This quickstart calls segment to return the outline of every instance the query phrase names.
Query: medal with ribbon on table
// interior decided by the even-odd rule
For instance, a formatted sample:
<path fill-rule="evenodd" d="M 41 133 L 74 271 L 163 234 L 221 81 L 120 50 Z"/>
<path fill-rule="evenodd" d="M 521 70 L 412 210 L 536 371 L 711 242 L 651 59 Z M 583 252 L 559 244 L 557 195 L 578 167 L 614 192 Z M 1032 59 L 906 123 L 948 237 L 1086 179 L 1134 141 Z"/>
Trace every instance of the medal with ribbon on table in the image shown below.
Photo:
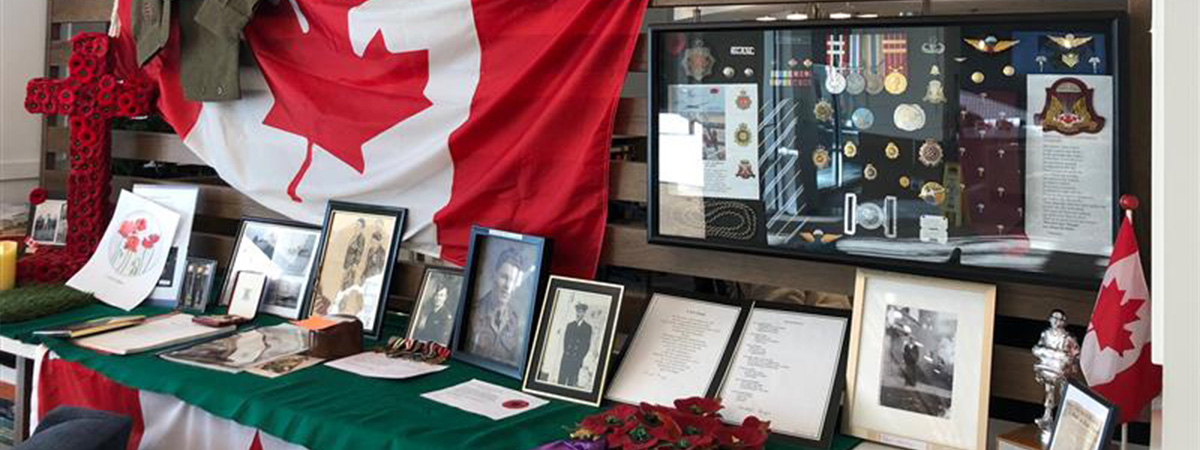
<path fill-rule="evenodd" d="M 882 38 L 882 49 L 884 55 L 886 76 L 884 80 L 884 87 L 891 95 L 899 95 L 906 92 L 908 83 L 907 76 L 907 37 L 901 33 L 889 33 Z"/>
<path fill-rule="evenodd" d="M 847 81 L 845 77 L 841 72 L 846 60 L 846 50 L 845 35 L 831 35 L 827 37 L 826 46 L 826 70 L 825 89 L 831 94 L 837 95 L 845 91 L 847 86 Z"/>

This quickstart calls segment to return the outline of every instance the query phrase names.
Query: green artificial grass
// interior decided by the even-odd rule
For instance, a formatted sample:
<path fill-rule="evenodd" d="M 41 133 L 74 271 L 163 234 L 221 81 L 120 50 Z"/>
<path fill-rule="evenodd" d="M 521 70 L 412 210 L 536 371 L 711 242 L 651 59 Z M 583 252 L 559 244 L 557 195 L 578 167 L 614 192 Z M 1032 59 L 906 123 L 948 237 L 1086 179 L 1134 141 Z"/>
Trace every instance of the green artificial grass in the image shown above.
<path fill-rule="evenodd" d="M 60 284 L 36 284 L 17 288 L 0 292 L 0 323 L 13 323 L 26 321 L 54 314 L 79 307 L 91 304 L 95 301 L 92 295 Z"/>

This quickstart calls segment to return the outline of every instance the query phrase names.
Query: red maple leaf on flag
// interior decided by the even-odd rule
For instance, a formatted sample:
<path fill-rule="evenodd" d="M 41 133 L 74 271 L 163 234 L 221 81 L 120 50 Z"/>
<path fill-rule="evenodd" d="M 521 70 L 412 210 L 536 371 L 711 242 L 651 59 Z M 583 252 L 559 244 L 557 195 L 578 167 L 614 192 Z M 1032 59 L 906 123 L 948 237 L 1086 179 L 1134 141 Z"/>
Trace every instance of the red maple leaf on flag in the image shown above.
<path fill-rule="evenodd" d="M 1146 300 L 1131 298 L 1124 302 L 1126 291 L 1120 289 L 1115 279 L 1103 288 L 1097 301 L 1091 322 L 1101 349 L 1110 348 L 1123 356 L 1123 352 L 1135 348 L 1131 338 L 1133 333 L 1126 329 L 1126 325 L 1139 320 L 1137 313 Z"/>
<path fill-rule="evenodd" d="M 428 81 L 428 52 L 423 50 L 393 53 L 386 49 L 381 33 L 376 33 L 361 56 L 355 54 L 350 41 L 348 11 L 367 0 L 329 2 L 280 2 L 274 6 L 266 6 L 245 31 L 249 42 L 264 73 L 274 74 L 266 79 L 274 98 L 274 103 L 263 124 L 303 136 L 308 140 L 305 160 L 289 185 L 288 192 L 293 201 L 301 202 L 296 190 L 311 164 L 314 143 L 360 173 L 365 171 L 363 144 L 396 124 L 429 107 L 431 103 L 423 93 Z"/>

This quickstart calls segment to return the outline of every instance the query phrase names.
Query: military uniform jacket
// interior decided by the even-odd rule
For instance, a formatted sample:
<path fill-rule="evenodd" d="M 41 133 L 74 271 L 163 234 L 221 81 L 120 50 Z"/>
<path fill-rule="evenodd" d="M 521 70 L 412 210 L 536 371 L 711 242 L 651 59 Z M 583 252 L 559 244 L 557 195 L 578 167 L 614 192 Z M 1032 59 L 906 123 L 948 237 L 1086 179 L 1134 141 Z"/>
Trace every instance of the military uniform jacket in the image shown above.
<path fill-rule="evenodd" d="M 240 98 L 240 86 L 238 70 L 241 31 L 250 19 L 259 0 L 133 0 L 132 26 L 135 36 L 139 64 L 145 64 L 164 46 L 169 36 L 173 5 L 178 12 L 181 70 L 180 81 L 186 98 L 197 101 L 213 101 L 234 100 Z"/>

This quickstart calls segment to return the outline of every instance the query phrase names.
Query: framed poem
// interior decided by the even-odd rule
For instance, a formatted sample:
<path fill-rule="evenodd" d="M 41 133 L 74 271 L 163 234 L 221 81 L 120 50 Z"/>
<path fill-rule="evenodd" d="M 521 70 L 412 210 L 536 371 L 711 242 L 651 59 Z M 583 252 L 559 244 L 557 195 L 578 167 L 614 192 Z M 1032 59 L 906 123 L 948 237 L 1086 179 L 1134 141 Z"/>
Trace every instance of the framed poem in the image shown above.
<path fill-rule="evenodd" d="M 846 412 L 843 416 L 843 432 L 864 439 L 910 448 L 926 448 L 934 450 L 986 450 L 993 322 L 996 286 L 859 269 L 857 276 L 847 372 Z"/>
<path fill-rule="evenodd" d="M 1112 433 L 1118 419 L 1118 408 L 1077 380 L 1069 379 L 1065 387 L 1051 438 L 1046 448 L 1050 450 L 1103 450 L 1108 448 L 1112 438 Z"/>
<path fill-rule="evenodd" d="M 452 267 L 426 267 L 414 309 L 408 324 L 405 336 L 410 339 L 436 342 L 449 348 L 460 311 L 461 293 L 463 285 L 463 272 Z"/>
<path fill-rule="evenodd" d="M 363 334 L 375 339 L 380 337 L 395 259 L 404 233 L 407 209 L 338 201 L 329 201 L 306 294 L 307 315 L 349 315 L 357 317 L 363 324 Z"/>
<path fill-rule="evenodd" d="M 33 241 L 39 245 L 61 246 L 66 245 L 66 240 L 68 228 L 67 204 L 66 200 L 56 199 L 48 199 L 39 204 L 31 207 L 32 211 L 28 234 Z"/>
<path fill-rule="evenodd" d="M 691 397 L 714 397 L 733 351 L 732 341 L 745 322 L 748 310 L 740 301 L 713 296 L 670 291 L 658 291 L 653 293 L 638 325 L 629 339 L 606 395 L 607 400 L 636 405 L 643 402 L 670 406 L 677 399 Z"/>
<path fill-rule="evenodd" d="M 215 275 L 218 264 L 216 260 L 189 257 L 186 262 L 179 300 L 176 305 L 176 309 L 189 313 L 202 314 L 206 312 L 211 298 Z"/>
<path fill-rule="evenodd" d="M 545 238 L 474 226 L 471 232 L 469 251 L 460 303 L 459 323 L 454 332 L 451 348 L 453 358 L 494 371 L 519 380 L 523 378 L 538 305 L 538 296 L 546 282 L 552 242 Z"/>
<path fill-rule="evenodd" d="M 524 391 L 558 399 L 598 407 L 602 401 L 624 289 L 622 285 L 555 276 L 550 276 L 523 383 Z"/>
<path fill-rule="evenodd" d="M 722 377 L 717 397 L 723 399 L 725 408 L 722 413 L 726 421 L 739 424 L 750 415 L 771 422 L 771 439 L 809 448 L 829 448 L 832 442 L 845 386 L 845 374 L 851 317 L 848 311 L 781 303 L 755 302 L 750 310 Z"/>
<path fill-rule="evenodd" d="M 321 233 L 320 227 L 296 222 L 272 219 L 247 217 L 242 219 L 229 266 L 229 274 L 235 274 L 244 271 L 260 272 L 267 275 L 269 281 L 262 305 L 262 312 L 290 319 L 299 319 L 304 311 L 304 301 L 308 293 L 308 283 L 315 260 L 317 243 Z M 219 297 L 222 305 L 227 305 L 232 291 L 233 276 L 226 278 Z"/>
<path fill-rule="evenodd" d="M 669 24 L 652 26 L 649 33 L 648 236 L 652 243 L 791 257 L 909 273 L 991 282 L 999 280 L 1091 289 L 1102 278 L 1121 214 L 1117 205 L 1127 175 L 1122 163 L 1128 142 L 1125 15 L 1116 11 L 1091 13 L 901 17 L 864 20 L 811 20 L 800 22 Z"/>

